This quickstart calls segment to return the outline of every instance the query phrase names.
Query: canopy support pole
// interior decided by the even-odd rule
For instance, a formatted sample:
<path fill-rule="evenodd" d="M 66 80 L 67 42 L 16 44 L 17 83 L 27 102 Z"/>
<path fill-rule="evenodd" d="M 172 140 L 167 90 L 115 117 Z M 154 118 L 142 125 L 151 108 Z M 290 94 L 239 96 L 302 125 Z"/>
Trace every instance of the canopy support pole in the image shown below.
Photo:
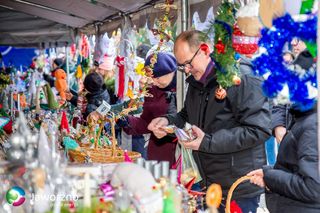
<path fill-rule="evenodd" d="M 69 86 L 70 80 L 70 75 L 69 60 L 69 45 L 67 44 L 65 52 L 66 54 L 66 64 L 67 78 L 67 82 L 69 88 L 70 84 Z"/>
<path fill-rule="evenodd" d="M 187 0 L 181 0 L 180 3 L 181 11 L 182 12 L 178 13 L 178 18 L 177 23 L 181 23 L 181 25 L 178 24 L 177 33 L 181 34 L 179 33 L 186 31 L 188 28 L 189 7 L 189 1 Z M 183 108 L 185 96 L 186 87 L 185 82 L 185 77 L 184 73 L 178 72 L 177 73 L 177 110 L 179 111 Z"/>

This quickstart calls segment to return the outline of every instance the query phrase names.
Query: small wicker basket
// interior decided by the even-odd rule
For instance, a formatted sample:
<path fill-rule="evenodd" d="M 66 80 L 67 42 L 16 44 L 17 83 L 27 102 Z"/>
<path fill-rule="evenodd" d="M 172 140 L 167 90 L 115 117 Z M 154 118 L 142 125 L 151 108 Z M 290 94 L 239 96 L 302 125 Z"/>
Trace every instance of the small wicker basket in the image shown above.
<path fill-rule="evenodd" d="M 237 186 L 243 182 L 250 180 L 250 177 L 248 176 L 244 176 L 240 178 L 235 181 L 232 185 L 229 191 L 228 192 L 226 203 L 226 207 L 225 211 L 226 213 L 230 213 L 230 206 L 233 193 Z"/>
<path fill-rule="evenodd" d="M 85 163 L 89 162 L 98 163 L 110 163 L 125 162 L 125 151 L 121 149 L 117 146 L 117 141 L 115 131 L 116 120 L 122 116 L 126 115 L 131 111 L 136 109 L 135 107 L 131 108 L 124 109 L 119 113 L 117 115 L 113 112 L 109 112 L 106 116 L 102 115 L 95 111 L 90 114 L 87 119 L 89 126 L 89 134 L 91 138 L 94 138 L 94 148 L 88 147 L 88 144 L 82 144 L 79 149 L 75 150 L 68 150 L 69 157 L 71 161 L 79 163 Z M 99 147 L 98 142 L 103 130 L 105 122 L 109 122 L 111 126 L 111 146 L 107 147 Z M 141 157 L 141 154 L 137 152 L 128 151 L 127 154 L 129 158 L 133 161 Z M 99 124 L 99 130 L 97 134 L 92 134 L 95 133 L 95 129 L 96 124 Z M 100 118 L 100 122 L 96 120 L 96 116 Z"/>
<path fill-rule="evenodd" d="M 92 149 L 88 147 L 81 147 L 80 150 L 68 150 L 70 161 L 80 163 L 85 163 L 89 162 L 98 163 L 111 163 L 124 162 L 124 155 L 125 151 L 119 148 L 116 149 L 114 154 L 111 148 L 104 148 Z M 137 152 L 128 151 L 127 153 L 128 155 L 133 161 L 142 156 L 141 155 L 141 154 Z"/>

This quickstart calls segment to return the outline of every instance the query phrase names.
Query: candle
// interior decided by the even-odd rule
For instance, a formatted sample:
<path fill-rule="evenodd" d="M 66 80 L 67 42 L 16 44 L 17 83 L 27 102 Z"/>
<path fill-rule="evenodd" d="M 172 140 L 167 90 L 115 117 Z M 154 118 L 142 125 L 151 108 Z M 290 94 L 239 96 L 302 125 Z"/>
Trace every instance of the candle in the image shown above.
<path fill-rule="evenodd" d="M 17 98 L 18 108 L 18 112 L 20 112 L 20 94 L 18 92 Z"/>
<path fill-rule="evenodd" d="M 52 212 L 56 213 L 60 213 L 61 211 L 61 197 L 59 192 L 58 191 L 54 205 L 54 211 Z"/>
<path fill-rule="evenodd" d="M 167 161 L 162 161 L 161 164 L 162 172 L 161 176 L 162 174 L 162 177 L 169 177 L 169 162 Z"/>
<path fill-rule="evenodd" d="M 146 161 L 145 164 L 145 169 L 151 172 L 152 170 L 152 162 L 150 161 Z"/>
<path fill-rule="evenodd" d="M 137 164 L 142 167 L 144 166 L 144 159 L 142 158 L 138 158 L 136 161 Z"/>
<path fill-rule="evenodd" d="M 152 165 L 152 166 L 158 163 L 158 161 L 154 160 L 150 160 L 150 161 Z"/>
<path fill-rule="evenodd" d="M 160 164 L 155 164 L 153 168 L 153 175 L 155 179 L 159 179 L 161 175 L 161 164 L 159 163 Z"/>
<path fill-rule="evenodd" d="M 90 175 L 89 173 L 85 173 L 84 178 L 84 207 L 86 208 L 90 208 L 91 206 L 91 200 L 90 183 Z"/>
<path fill-rule="evenodd" d="M 14 108 L 13 105 L 14 107 L 13 102 L 14 102 L 13 97 L 13 92 L 11 91 L 10 105 L 11 114 L 12 118 L 14 114 L 13 112 Z"/>
<path fill-rule="evenodd" d="M 170 169 L 170 183 L 172 184 L 176 184 L 177 182 L 177 170 L 175 169 Z"/>
<path fill-rule="evenodd" d="M 55 132 L 56 131 L 52 132 L 51 139 L 52 145 L 51 149 L 52 147 L 52 158 L 55 159 L 56 157 L 56 146 L 55 142 L 56 144 L 55 139 Z"/>

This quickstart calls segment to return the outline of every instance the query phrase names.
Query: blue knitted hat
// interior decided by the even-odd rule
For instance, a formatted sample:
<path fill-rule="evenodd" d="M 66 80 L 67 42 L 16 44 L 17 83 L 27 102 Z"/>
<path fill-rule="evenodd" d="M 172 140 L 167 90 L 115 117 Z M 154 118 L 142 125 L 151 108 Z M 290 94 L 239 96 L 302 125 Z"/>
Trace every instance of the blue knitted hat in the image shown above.
<path fill-rule="evenodd" d="M 157 78 L 176 71 L 177 69 L 177 63 L 175 58 L 172 54 L 168 53 L 160 52 L 158 53 L 157 54 L 157 61 L 154 65 L 153 72 L 153 77 Z M 149 66 L 151 64 L 150 60 L 153 55 L 152 53 L 146 60 L 145 62 L 145 66 Z"/>

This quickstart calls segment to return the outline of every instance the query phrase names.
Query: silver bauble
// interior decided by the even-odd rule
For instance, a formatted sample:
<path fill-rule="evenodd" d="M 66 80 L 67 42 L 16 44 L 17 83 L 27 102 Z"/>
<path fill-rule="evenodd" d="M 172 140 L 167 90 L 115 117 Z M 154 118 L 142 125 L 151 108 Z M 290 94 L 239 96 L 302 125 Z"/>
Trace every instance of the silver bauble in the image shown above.
<path fill-rule="evenodd" d="M 20 148 L 25 149 L 26 147 L 26 141 L 24 137 L 23 136 L 16 133 L 17 134 L 13 134 L 10 139 L 11 147 L 14 149 Z"/>
<path fill-rule="evenodd" d="M 24 160 L 24 152 L 20 149 L 12 149 L 8 151 L 7 157 L 10 162 L 19 162 Z"/>

